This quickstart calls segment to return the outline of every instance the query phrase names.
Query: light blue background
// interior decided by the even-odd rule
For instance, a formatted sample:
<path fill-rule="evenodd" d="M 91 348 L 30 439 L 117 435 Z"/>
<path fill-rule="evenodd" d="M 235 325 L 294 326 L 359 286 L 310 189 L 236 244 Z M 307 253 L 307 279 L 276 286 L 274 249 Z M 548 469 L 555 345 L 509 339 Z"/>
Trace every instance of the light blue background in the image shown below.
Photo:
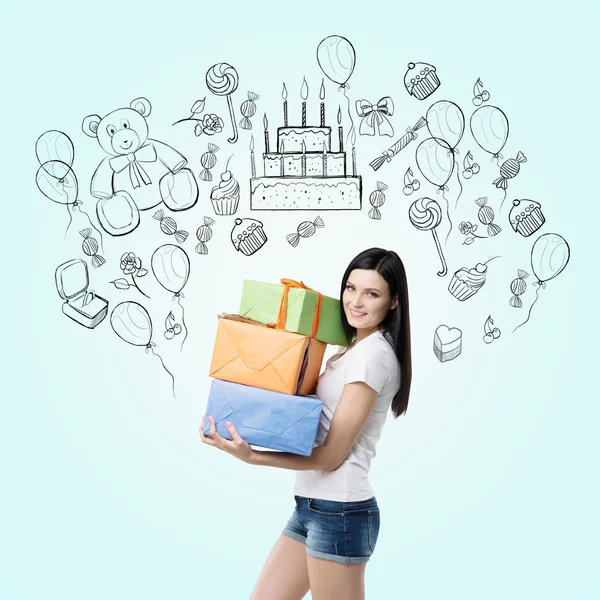
<path fill-rule="evenodd" d="M 359 250 L 374 245 L 396 249 L 405 260 L 411 288 L 414 376 L 408 415 L 387 421 L 370 477 L 383 514 L 378 547 L 366 571 L 367 597 L 422 600 L 589 599 L 600 597 L 598 458 L 598 395 L 592 376 L 597 366 L 598 73 L 598 7 L 592 2 L 468 2 L 363 3 L 255 2 L 233 3 L 33 3 L 3 5 L 3 203 L 2 220 L 3 294 L 0 597 L 7 600 L 80 599 L 248 598 L 269 550 L 292 512 L 294 472 L 249 466 L 201 443 L 197 431 L 206 401 L 217 312 L 236 311 L 242 279 L 296 278 L 335 297 L 345 265 Z M 194 253 L 195 232 L 205 214 L 214 216 L 208 198 L 212 184 L 202 182 L 200 203 L 192 210 L 174 215 L 180 227 L 188 230 L 192 270 L 183 301 L 190 333 L 182 354 L 162 337 L 164 317 L 175 304 L 150 275 L 140 283 L 149 295 L 157 349 L 177 379 L 177 399 L 170 395 L 170 380 L 157 358 L 116 338 L 107 320 L 91 333 L 63 316 L 54 285 L 55 266 L 82 253 L 62 240 L 67 210 L 45 199 L 35 187 L 35 140 L 45 129 L 63 129 L 75 141 L 75 164 L 85 210 L 95 213 L 87 185 L 104 152 L 80 130 L 87 114 L 105 114 L 141 95 L 151 100 L 150 135 L 183 151 L 197 175 L 207 139 L 194 137 L 191 123 L 171 127 L 198 98 L 207 97 L 207 110 L 227 118 L 226 102 L 205 90 L 204 74 L 215 62 L 232 62 L 241 76 L 233 101 L 237 112 L 249 89 L 260 95 L 253 133 L 260 148 L 262 115 L 266 110 L 273 128 L 281 124 L 281 85 L 286 80 L 291 114 L 299 120 L 301 78 L 309 80 L 309 118 L 316 122 L 321 74 L 314 55 L 318 42 L 333 32 L 348 37 L 357 49 L 357 63 L 349 91 L 352 101 L 392 95 L 397 107 L 392 120 L 398 138 L 431 104 L 407 96 L 402 83 L 408 61 L 436 64 L 443 86 L 430 100 L 452 99 L 471 115 L 471 90 L 478 76 L 511 121 L 505 158 L 522 150 L 527 158 L 507 195 L 541 201 L 548 222 L 539 233 L 558 232 L 569 241 L 572 257 L 565 271 L 542 291 L 529 323 L 511 336 L 510 332 L 527 314 L 509 307 L 510 283 L 520 267 L 530 272 L 529 253 L 533 240 L 514 235 L 504 215 L 502 236 L 463 247 L 457 231 L 445 249 L 450 271 L 501 254 L 491 265 L 487 285 L 468 303 L 457 303 L 446 291 L 448 279 L 435 276 L 439 263 L 431 235 L 414 230 L 406 216 L 411 200 L 401 193 L 403 172 L 414 163 L 414 146 L 375 174 L 367 164 L 393 141 L 388 138 L 358 138 L 358 168 L 364 178 L 365 206 L 360 214 L 322 212 L 325 227 L 293 249 L 284 238 L 313 213 L 249 213 L 249 131 L 232 148 L 221 134 L 215 178 L 231 153 L 230 168 L 243 187 L 240 215 L 262 219 L 269 239 L 266 248 L 248 258 L 234 252 L 228 239 L 233 217 L 218 219 L 206 258 Z M 105 236 L 107 265 L 90 273 L 92 287 L 113 305 L 125 299 L 146 302 L 136 291 L 117 291 L 108 281 L 119 276 L 118 257 L 133 249 L 148 265 L 153 248 L 169 241 L 147 213 L 138 232 L 119 240 Z M 486 195 L 498 207 L 497 168 L 474 143 L 467 126 L 458 161 L 471 148 L 483 172 L 466 184 L 454 222 L 476 219 L 475 197 Z M 441 322 L 463 329 L 463 355 L 441 365 L 430 350 L 434 331 Z M 390 185 L 381 222 L 367 219 L 368 197 L 379 179 Z M 490 347 L 482 343 L 484 321 L 490 313 L 503 333 Z M 340 96 L 331 82 L 327 88 L 328 121 L 332 123 Z M 534 295 L 532 276 L 523 299 L 528 307 Z M 421 194 L 440 198 L 422 178 Z"/>

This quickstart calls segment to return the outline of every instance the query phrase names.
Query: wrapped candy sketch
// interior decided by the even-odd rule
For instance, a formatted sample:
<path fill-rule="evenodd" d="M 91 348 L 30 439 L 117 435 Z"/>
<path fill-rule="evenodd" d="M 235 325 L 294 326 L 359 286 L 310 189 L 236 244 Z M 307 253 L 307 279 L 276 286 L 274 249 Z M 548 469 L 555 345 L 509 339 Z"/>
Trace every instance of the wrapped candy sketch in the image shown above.
<path fill-rule="evenodd" d="M 351 168 L 349 170 L 343 140 L 343 128 L 341 124 L 341 109 L 337 114 L 338 134 L 337 151 L 333 151 L 332 136 L 332 127 L 326 125 L 324 107 L 320 112 L 320 126 L 306 126 L 306 99 L 308 95 L 308 86 L 305 80 L 301 89 L 302 101 L 302 126 L 287 126 L 287 98 L 284 102 L 284 127 L 277 128 L 276 149 L 271 152 L 269 134 L 269 123 L 266 113 L 263 120 L 265 143 L 265 151 L 263 155 L 264 177 L 257 177 L 254 156 L 254 140 L 250 141 L 252 176 L 250 183 L 250 210 L 360 210 L 362 206 L 362 177 L 357 175 L 355 153 L 353 147 Z"/>

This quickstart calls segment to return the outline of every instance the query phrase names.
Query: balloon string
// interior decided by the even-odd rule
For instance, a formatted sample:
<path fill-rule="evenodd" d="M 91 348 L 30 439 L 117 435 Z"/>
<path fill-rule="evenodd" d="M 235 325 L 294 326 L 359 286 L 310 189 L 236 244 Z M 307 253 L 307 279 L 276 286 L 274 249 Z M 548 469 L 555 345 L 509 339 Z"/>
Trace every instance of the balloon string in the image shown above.
<path fill-rule="evenodd" d="M 67 235 L 68 232 L 73 220 L 71 213 L 70 206 L 69 204 L 66 204 L 67 211 L 69 216 L 69 223 L 66 228 L 65 230 L 64 239 L 66 239 Z"/>
<path fill-rule="evenodd" d="M 537 301 L 539 296 L 538 296 L 540 288 L 541 287 L 537 287 L 536 292 L 536 298 L 532 304 L 531 305 L 529 309 L 528 315 L 526 320 L 514 329 L 511 333 L 511 334 L 515 332 L 516 330 L 526 323 L 527 323 L 530 317 L 531 313 L 533 307 Z"/>
<path fill-rule="evenodd" d="M 445 201 L 446 201 L 447 209 L 447 214 L 448 220 L 450 224 L 450 228 L 446 236 L 444 245 L 446 245 L 449 236 L 453 226 L 452 227 L 452 222 L 450 218 L 449 207 L 449 202 L 447 198 L 445 196 L 445 189 L 444 189 L 441 194 Z"/>
<path fill-rule="evenodd" d="M 173 375 L 166 367 L 161 357 L 156 353 L 155 352 L 153 348 L 151 347 L 150 349 L 153 354 L 154 355 L 158 357 L 163 367 L 171 377 L 172 381 L 172 391 L 174 398 L 175 396 L 175 392 L 174 388 L 175 384 L 175 380 Z"/>
<path fill-rule="evenodd" d="M 457 165 L 456 161 L 454 157 L 454 164 L 456 165 L 457 179 L 458 182 L 460 187 L 460 191 L 456 199 L 455 204 L 455 208 L 457 208 L 458 201 L 463 191 L 463 187 L 460 179 L 458 163 Z"/>
<path fill-rule="evenodd" d="M 347 101 L 347 105 L 348 113 L 350 119 L 351 125 L 351 127 L 346 137 L 346 145 L 348 145 L 351 136 L 353 131 L 354 131 L 354 125 L 351 112 L 350 105 L 350 100 L 347 94 L 347 86 L 343 86 L 343 92 L 345 97 Z"/>
<path fill-rule="evenodd" d="M 182 323 L 185 330 L 185 335 L 181 344 L 180 350 L 180 354 L 181 353 L 183 346 L 188 334 L 188 329 L 185 323 L 184 314 L 184 308 L 181 304 L 180 297 L 179 295 L 177 298 L 178 303 L 181 308 L 181 313 Z"/>
<path fill-rule="evenodd" d="M 235 143 L 238 139 L 238 133 L 233 106 L 231 98 L 231 94 L 227 94 L 227 101 L 229 109 L 231 122 L 233 127 L 233 137 L 226 140 L 231 143 Z"/>
<path fill-rule="evenodd" d="M 501 211 L 505 200 L 506 200 L 507 195 L 507 191 L 508 190 L 504 189 L 504 195 L 500 205 L 500 209 L 499 210 Z"/>

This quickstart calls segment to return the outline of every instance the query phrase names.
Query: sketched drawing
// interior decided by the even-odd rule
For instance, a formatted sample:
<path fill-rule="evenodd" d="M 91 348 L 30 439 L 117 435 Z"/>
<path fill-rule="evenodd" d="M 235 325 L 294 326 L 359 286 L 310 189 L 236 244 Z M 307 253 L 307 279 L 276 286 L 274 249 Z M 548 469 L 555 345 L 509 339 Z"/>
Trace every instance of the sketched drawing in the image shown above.
<path fill-rule="evenodd" d="M 445 150 L 449 149 L 453 163 L 452 170 L 456 166 L 457 181 L 460 187 L 460 191 L 455 201 L 455 208 L 463 190 L 456 161 L 457 147 L 463 137 L 465 126 L 465 118 L 463 112 L 457 104 L 447 100 L 442 100 L 436 102 L 429 107 L 426 114 L 427 127 L 430 133 L 431 137 L 439 143 L 443 141 L 443 147 Z"/>
<path fill-rule="evenodd" d="M 547 282 L 553 279 L 563 271 L 567 264 L 570 258 L 570 247 L 564 238 L 558 234 L 554 233 L 548 233 L 540 236 L 534 243 L 531 252 L 531 263 L 532 271 L 537 280 L 533 285 L 536 289 L 536 297 L 529 309 L 528 315 L 525 321 L 515 328 L 512 333 L 528 322 L 531 315 L 532 309 L 538 299 L 539 289 L 545 289 Z"/>
<path fill-rule="evenodd" d="M 368 213 L 368 217 L 372 219 L 379 220 L 381 219 L 381 214 L 379 209 L 385 202 L 386 198 L 384 192 L 388 189 L 388 185 L 378 180 L 376 190 L 371 193 L 369 197 L 369 201 L 372 207 Z"/>
<path fill-rule="evenodd" d="M 354 125 L 350 103 L 350 100 L 347 94 L 349 87 L 348 82 L 354 70 L 356 62 L 356 53 L 354 48 L 350 41 L 344 37 L 336 35 L 331 35 L 321 41 L 317 48 L 317 61 L 322 71 L 327 78 L 338 85 L 338 92 L 342 91 L 346 100 L 347 106 L 347 111 L 351 125 L 347 139 L 349 139 L 354 131 Z"/>
<path fill-rule="evenodd" d="M 154 251 L 151 258 L 151 266 L 153 274 L 160 285 L 166 290 L 173 294 L 172 300 L 177 300 L 182 312 L 181 316 L 183 327 L 186 332 L 181 344 L 181 350 L 186 339 L 188 332 L 184 316 L 184 309 L 181 303 L 181 298 L 185 296 L 182 291 L 188 280 L 190 272 L 190 260 L 185 250 L 179 246 L 171 244 L 165 244 Z"/>
<path fill-rule="evenodd" d="M 474 202 L 480 207 L 477 214 L 479 222 L 487 227 L 487 236 L 482 236 L 475 233 L 479 225 L 474 225 L 467 221 L 460 222 L 459 230 L 463 235 L 467 236 L 462 245 L 468 245 L 473 243 L 476 238 L 481 239 L 494 236 L 501 232 L 501 228 L 493 222 L 495 217 L 493 209 L 487 205 L 488 197 L 481 197 L 474 200 Z"/>
<path fill-rule="evenodd" d="M 431 183 L 437 186 L 436 192 L 441 194 L 446 202 L 446 212 L 449 224 L 449 229 L 445 239 L 446 243 L 453 226 L 450 216 L 449 202 L 444 193 L 449 190 L 447 184 L 452 174 L 454 167 L 454 156 L 448 143 L 441 139 L 437 138 L 427 138 L 420 143 L 416 150 L 415 157 L 418 168 L 422 175 Z"/>
<path fill-rule="evenodd" d="M 250 256 L 259 250 L 268 240 L 263 228 L 263 223 L 257 220 L 246 218 L 244 219 L 236 218 L 234 227 L 231 232 L 231 240 L 235 249 L 246 256 Z"/>
<path fill-rule="evenodd" d="M 284 127 L 288 127 L 288 103 L 287 99 L 288 95 L 287 90 L 285 83 L 283 83 L 282 93 L 283 103 L 283 117 Z M 266 152 L 268 152 L 268 141 L 266 144 Z M 265 125 L 265 132 L 267 129 L 267 125 Z M 266 113 L 265 118 L 266 120 Z"/>
<path fill-rule="evenodd" d="M 196 253 L 203 255 L 208 255 L 208 248 L 206 244 L 212 237 L 213 233 L 211 227 L 215 224 L 215 220 L 207 216 L 204 216 L 203 225 L 198 228 L 196 232 L 196 236 L 199 242 L 195 248 Z"/>
<path fill-rule="evenodd" d="M 315 234 L 317 228 L 324 228 L 324 223 L 320 216 L 317 216 L 313 222 L 307 221 L 302 222 L 298 227 L 296 232 L 286 236 L 287 241 L 294 247 L 298 245 L 300 238 L 308 238 Z"/>
<path fill-rule="evenodd" d="M 403 193 L 408 196 L 420 188 L 420 181 L 414 177 L 414 174 L 410 166 L 405 173 L 404 178 L 404 182 Z"/>
<path fill-rule="evenodd" d="M 488 91 L 484 89 L 483 83 L 479 77 L 474 85 L 473 90 L 473 97 L 472 101 L 475 106 L 479 106 L 490 99 L 490 95 Z"/>
<path fill-rule="evenodd" d="M 493 185 L 500 189 L 504 189 L 504 196 L 500 208 L 501 210 L 506 198 L 506 192 L 508 185 L 508 180 L 514 178 L 520 172 L 520 163 L 527 162 L 527 158 L 520 150 L 515 158 L 506 159 L 500 168 L 500 177 L 493 181 Z"/>
<path fill-rule="evenodd" d="M 239 122 L 240 128 L 247 130 L 252 130 L 252 126 L 251 117 L 255 115 L 257 109 L 255 101 L 260 97 L 253 92 L 249 91 L 247 96 L 247 100 L 242 103 L 240 107 L 240 111 L 243 117 Z"/>
<path fill-rule="evenodd" d="M 96 268 L 101 266 L 106 263 L 106 259 L 99 254 L 99 245 L 96 239 L 92 235 L 92 228 L 87 228 L 80 231 L 80 235 L 83 237 L 82 248 L 83 251 L 86 255 L 91 257 L 92 266 Z"/>
<path fill-rule="evenodd" d="M 237 210 L 240 198 L 240 187 L 238 182 L 228 169 L 228 166 L 231 155 L 225 165 L 225 170 L 221 175 L 221 179 L 218 185 L 213 187 L 210 197 L 212 205 L 216 215 L 225 216 L 229 216 L 235 214 Z"/>
<path fill-rule="evenodd" d="M 410 143 L 418 137 L 416 132 L 427 124 L 426 118 L 422 117 L 415 123 L 414 127 L 407 127 L 407 133 L 401 137 L 398 141 L 385 151 L 378 157 L 371 161 L 370 166 L 376 171 L 386 162 L 391 162 L 392 158 Z"/>
<path fill-rule="evenodd" d="M 89 115 L 83 120 L 82 127 L 85 134 L 95 139 L 107 155 L 97 168 L 92 177 L 90 189 L 93 196 L 101 200 L 117 198 L 108 208 L 104 203 L 97 205 L 97 211 L 102 227 L 112 235 L 123 235 L 136 228 L 132 225 L 126 226 L 122 222 L 114 223 L 115 203 L 127 204 L 127 198 L 122 199 L 118 193 L 125 192 L 133 200 L 133 207 L 125 207 L 118 213 L 120 218 L 136 209 L 143 211 L 153 208 L 164 201 L 168 208 L 175 211 L 190 209 L 198 200 L 198 188 L 193 173 L 185 167 L 187 159 L 171 146 L 148 137 L 149 129 L 147 119 L 151 111 L 151 103 L 145 98 L 140 97 L 132 101 L 129 107 L 116 109 L 104 117 Z"/>
<path fill-rule="evenodd" d="M 436 328 L 434 335 L 433 346 L 434 353 L 438 360 L 443 363 L 452 360 L 461 354 L 462 348 L 462 331 L 455 327 L 451 328 L 444 324 Z"/>
<path fill-rule="evenodd" d="M 514 231 L 525 237 L 528 237 L 538 230 L 545 222 L 545 218 L 541 210 L 541 204 L 535 201 L 526 199 L 520 200 L 516 198 L 513 202 L 513 207 L 509 213 L 508 219 Z"/>
<path fill-rule="evenodd" d="M 192 114 L 188 117 L 180 119 L 172 124 L 173 126 L 186 121 L 195 122 L 194 131 L 195 136 L 198 137 L 203 134 L 210 136 L 220 133 L 223 129 L 224 125 L 223 120 L 217 115 L 213 113 L 205 114 L 204 116 L 200 117 L 205 107 L 205 98 L 195 101 L 190 110 Z"/>
<path fill-rule="evenodd" d="M 263 177 L 256 177 L 254 139 L 250 141 L 251 178 L 250 183 L 250 209 L 254 211 L 327 210 L 360 210 L 362 206 L 362 177 L 356 174 L 356 156 L 352 153 L 352 174 L 347 174 L 347 157 L 343 144 L 343 127 L 341 123 L 341 110 L 338 110 L 338 121 L 337 152 L 332 147 L 332 128 L 328 126 L 277 127 L 276 152 L 270 152 L 269 122 L 265 114 L 263 120 L 265 139 L 265 152 L 263 156 Z M 304 108 L 302 114 L 304 119 L 305 112 Z"/>
<path fill-rule="evenodd" d="M 404 84 L 408 94 L 418 99 L 423 100 L 430 96 L 441 84 L 435 67 L 427 63 L 418 62 L 416 63 L 410 62 L 404 77 Z"/>
<path fill-rule="evenodd" d="M 175 318 L 172 312 L 169 312 L 165 320 L 165 330 L 164 335 L 167 340 L 170 340 L 181 333 L 182 329 L 181 325 L 175 321 Z"/>
<path fill-rule="evenodd" d="M 161 357 L 154 350 L 155 344 L 152 340 L 152 334 L 153 330 L 152 323 L 150 316 L 146 309 L 139 303 L 131 301 L 127 301 L 119 304 L 112 310 L 110 318 L 111 326 L 116 335 L 124 341 L 134 346 L 145 347 L 145 353 L 149 352 L 158 357 L 164 370 L 169 374 L 172 380 L 172 391 L 174 397 L 175 395 L 175 380 L 172 373 L 167 369 Z"/>
<path fill-rule="evenodd" d="M 200 174 L 200 179 L 204 181 L 212 181 L 213 178 L 210 170 L 216 165 L 217 161 L 216 153 L 220 148 L 216 145 L 209 142 L 207 152 L 203 153 L 200 160 L 203 169 Z"/>
<path fill-rule="evenodd" d="M 89 274 L 86 262 L 80 259 L 72 259 L 58 266 L 55 271 L 55 281 L 57 291 L 63 300 L 62 310 L 65 315 L 86 328 L 93 329 L 103 321 L 108 311 L 108 301 L 89 289 Z"/>
<path fill-rule="evenodd" d="M 490 314 L 486 320 L 484 324 L 484 330 L 483 341 L 487 344 L 489 344 L 500 337 L 501 333 L 500 329 L 497 327 L 493 327 L 494 323 Z"/>
<path fill-rule="evenodd" d="M 236 91 L 239 81 L 239 77 L 235 68 L 227 63 L 222 62 L 214 65 L 206 72 L 206 82 L 207 86 L 212 93 L 219 96 L 226 96 L 228 106 L 230 115 L 230 119 L 233 129 L 233 136 L 226 141 L 234 144 L 238 138 L 238 133 L 236 120 L 231 95 Z"/>
<path fill-rule="evenodd" d="M 163 209 L 160 209 L 152 215 L 154 219 L 158 220 L 160 223 L 160 230 L 167 235 L 173 235 L 178 243 L 183 243 L 189 235 L 187 231 L 182 230 L 178 230 L 176 221 L 171 216 L 165 216 Z"/>
<path fill-rule="evenodd" d="M 471 116 L 470 121 L 470 128 L 474 139 L 479 146 L 486 152 L 492 155 L 492 160 L 498 161 L 502 157 L 501 152 L 505 145 L 509 134 L 509 124 L 508 119 L 504 112 L 497 107 L 490 105 L 484 105 L 475 110 Z"/>
<path fill-rule="evenodd" d="M 463 170 L 462 174 L 465 179 L 469 179 L 480 172 L 480 168 L 479 164 L 475 162 L 471 151 L 468 151 L 463 160 Z"/>
<path fill-rule="evenodd" d="M 432 198 L 424 197 L 417 200 L 411 205 L 408 212 L 410 221 L 414 227 L 422 231 L 431 230 L 440 259 L 442 263 L 442 270 L 437 272 L 438 276 L 444 276 L 448 273 L 446 263 L 436 231 L 437 226 L 441 223 L 442 217 L 442 210 L 438 203 Z"/>
<path fill-rule="evenodd" d="M 477 293 L 482 288 L 486 281 L 487 271 L 487 263 L 500 257 L 496 256 L 489 259 L 484 263 L 477 263 L 475 267 L 471 268 L 463 267 L 456 271 L 452 277 L 447 290 L 458 300 L 462 302 L 468 299 Z"/>
<path fill-rule="evenodd" d="M 510 285 L 510 289 L 513 295 L 509 301 L 509 306 L 516 308 L 522 308 L 523 305 L 520 297 L 526 290 L 528 284 L 524 281 L 529 275 L 529 273 L 519 268 L 517 272 L 517 277 L 512 281 Z"/>
<path fill-rule="evenodd" d="M 99 241 L 99 249 L 103 252 L 103 241 L 101 232 L 93 225 L 87 213 L 82 209 L 83 203 L 79 198 L 78 180 L 73 169 L 73 164 L 75 155 L 73 142 L 67 134 L 58 130 L 49 130 L 40 135 L 36 141 L 35 148 L 36 157 L 40 165 L 36 174 L 36 184 L 38 188 L 47 198 L 56 203 L 65 205 L 69 219 L 64 236 L 65 240 L 73 221 L 74 214 L 78 211 L 82 219 L 94 232 L 93 237 Z"/>
<path fill-rule="evenodd" d="M 385 96 L 379 100 L 376 104 L 371 104 L 367 99 L 357 100 L 355 104 L 356 112 L 361 120 L 359 127 L 359 135 L 372 136 L 377 135 L 390 137 L 394 135 L 394 129 L 389 119 L 394 113 L 394 105 L 391 97 Z"/>
<path fill-rule="evenodd" d="M 121 256 L 120 263 L 120 268 L 124 275 L 131 277 L 131 284 L 126 278 L 121 278 L 111 281 L 111 282 L 117 289 L 124 290 L 134 287 L 143 295 L 148 298 L 151 298 L 141 290 L 138 285 L 136 279 L 141 278 L 147 275 L 148 271 L 142 267 L 142 260 L 132 252 L 126 252 Z"/>

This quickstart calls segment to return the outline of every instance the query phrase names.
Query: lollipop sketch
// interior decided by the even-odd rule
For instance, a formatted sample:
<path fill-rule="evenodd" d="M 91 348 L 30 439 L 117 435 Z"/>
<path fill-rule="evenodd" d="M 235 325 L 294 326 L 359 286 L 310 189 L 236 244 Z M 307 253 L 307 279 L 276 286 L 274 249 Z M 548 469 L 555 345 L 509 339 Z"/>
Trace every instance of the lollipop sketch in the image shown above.
<path fill-rule="evenodd" d="M 150 351 L 154 355 L 158 357 L 164 369 L 171 376 L 173 396 L 175 396 L 174 386 L 175 382 L 173 375 L 166 367 L 161 357 L 154 350 L 155 344 L 152 340 L 152 322 L 150 316 L 145 308 L 137 302 L 129 301 L 118 304 L 111 313 L 110 321 L 113 331 L 124 341 L 134 346 L 145 347 L 146 354 Z"/>
<path fill-rule="evenodd" d="M 226 96 L 229 110 L 231 123 L 233 128 L 233 137 L 227 139 L 228 142 L 235 143 L 238 138 L 237 124 L 232 101 L 231 94 L 235 92 L 238 86 L 239 78 L 238 74 L 235 68 L 227 63 L 222 62 L 214 65 L 206 72 L 206 83 L 210 91 L 214 94 L 220 96 Z"/>
<path fill-rule="evenodd" d="M 512 331 L 513 333 L 524 324 L 528 322 L 533 307 L 538 299 L 539 289 L 545 289 L 547 282 L 554 278 L 562 272 L 568 263 L 570 256 L 570 249 L 568 244 L 564 238 L 558 234 L 554 233 L 548 233 L 540 236 L 535 242 L 531 251 L 531 262 L 532 272 L 538 280 L 533 284 L 536 289 L 536 297 L 529 309 L 527 319 Z"/>
<path fill-rule="evenodd" d="M 181 345 L 181 350 L 185 341 L 188 332 L 184 317 L 184 310 L 180 300 L 184 295 L 182 291 L 188 281 L 190 270 L 190 260 L 186 252 L 179 246 L 171 244 L 165 244 L 155 250 L 151 258 L 151 266 L 154 276 L 162 287 L 174 294 L 172 299 L 177 301 L 182 310 L 182 323 L 186 332 Z"/>
<path fill-rule="evenodd" d="M 433 199 L 427 197 L 423 197 L 415 201 L 409 208 L 409 218 L 413 226 L 422 231 L 431 230 L 442 265 L 442 271 L 438 271 L 438 276 L 445 276 L 447 273 L 447 267 L 437 234 L 436 227 L 441 223 L 442 217 L 442 210 L 438 203 Z"/>

